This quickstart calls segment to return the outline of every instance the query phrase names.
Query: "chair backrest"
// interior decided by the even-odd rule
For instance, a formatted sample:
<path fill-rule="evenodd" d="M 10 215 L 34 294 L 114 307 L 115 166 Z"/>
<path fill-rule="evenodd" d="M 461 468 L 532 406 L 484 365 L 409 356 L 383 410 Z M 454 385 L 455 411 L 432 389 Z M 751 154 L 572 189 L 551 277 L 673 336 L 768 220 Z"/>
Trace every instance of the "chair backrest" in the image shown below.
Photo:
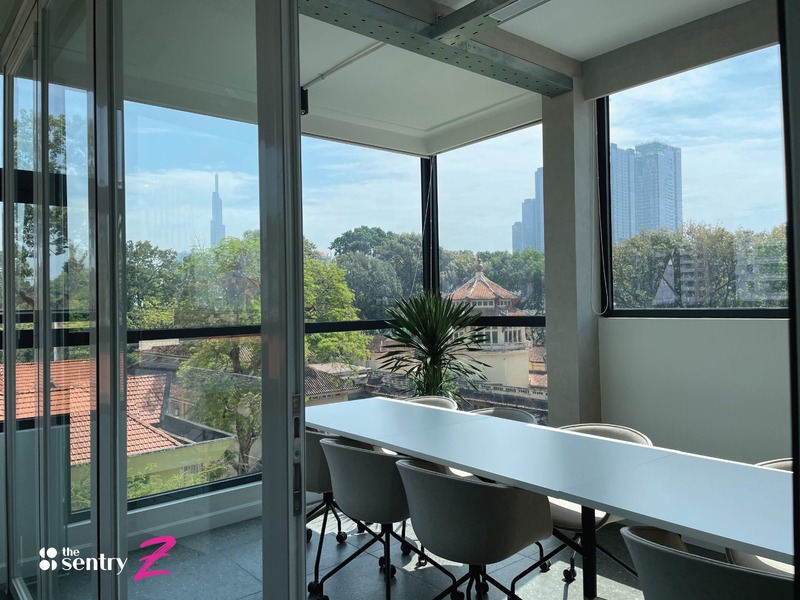
<path fill-rule="evenodd" d="M 325 454 L 330 472 L 333 492 L 338 504 L 345 513 L 352 518 L 373 523 L 386 524 L 402 521 L 410 515 L 402 481 L 395 465 L 402 456 L 394 454 L 389 454 L 350 440 L 340 439 L 322 439 L 320 444 Z"/>
<path fill-rule="evenodd" d="M 652 446 L 653 444 L 649 437 L 634 429 L 625 426 L 602 423 L 584 423 L 564 426 L 560 429 L 601 437 L 630 442 L 645 445 Z"/>
<path fill-rule="evenodd" d="M 307 491 L 321 494 L 332 491 L 332 487 L 329 469 L 325 455 L 320 445 L 321 440 L 327 438 L 333 438 L 337 436 L 310 429 L 306 429 L 305 433 L 306 445 L 306 452 L 305 457 L 306 465 L 305 474 Z"/>
<path fill-rule="evenodd" d="M 456 410 L 458 409 L 458 405 L 456 401 L 450 398 L 442 396 L 420 396 L 416 397 L 408 398 L 407 401 L 420 404 L 442 408 Z"/>
<path fill-rule="evenodd" d="M 730 563 L 740 566 L 775 574 L 789 575 L 793 575 L 795 571 L 793 564 L 786 563 L 768 558 L 737 550 L 726 548 L 725 551 L 727 559 Z M 759 466 L 786 471 L 793 471 L 793 458 L 778 458 L 756 463 Z"/>
<path fill-rule="evenodd" d="M 509 420 L 535 424 L 537 421 L 535 417 L 530 413 L 524 410 L 511 407 L 488 407 L 490 408 L 475 409 L 471 411 L 472 413 L 488 415 Z"/>
<path fill-rule="evenodd" d="M 440 467 L 416 460 L 403 459 L 396 463 L 405 487 L 415 533 L 422 544 L 436 555 L 446 559 L 467 564 L 479 565 L 490 564 L 504 560 L 532 543 L 549 537 L 552 532 L 552 521 L 547 497 L 508 486 L 442 473 Z"/>
<path fill-rule="evenodd" d="M 723 598 L 735 598 L 739 600 L 788 600 L 793 598 L 793 579 L 732 565 L 719 561 L 699 556 L 665 545 L 664 542 L 674 535 L 652 527 L 626 527 L 620 530 L 631 555 L 645 600 L 717 600 Z"/>

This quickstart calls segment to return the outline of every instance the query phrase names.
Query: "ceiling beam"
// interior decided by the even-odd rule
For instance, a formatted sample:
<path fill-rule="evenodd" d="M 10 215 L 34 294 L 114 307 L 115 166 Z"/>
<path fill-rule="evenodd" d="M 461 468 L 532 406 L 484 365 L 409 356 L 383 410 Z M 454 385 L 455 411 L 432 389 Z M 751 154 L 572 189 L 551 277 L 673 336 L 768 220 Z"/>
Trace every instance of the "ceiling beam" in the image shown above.
<path fill-rule="evenodd" d="M 549 0 L 476 0 L 439 19 L 430 26 L 429 37 L 447 44 L 453 45 L 473 37 L 483 31 L 494 28 L 504 22 L 544 3 Z"/>
<path fill-rule="evenodd" d="M 391 9 L 371 0 L 299 0 L 299 9 L 301 14 L 371 38 L 399 48 L 549 97 L 557 96 L 572 90 L 572 79 L 567 75 L 470 39 L 472 34 L 451 44 L 431 37 L 432 24 Z M 495 5 L 511 2 L 494 3 Z"/>

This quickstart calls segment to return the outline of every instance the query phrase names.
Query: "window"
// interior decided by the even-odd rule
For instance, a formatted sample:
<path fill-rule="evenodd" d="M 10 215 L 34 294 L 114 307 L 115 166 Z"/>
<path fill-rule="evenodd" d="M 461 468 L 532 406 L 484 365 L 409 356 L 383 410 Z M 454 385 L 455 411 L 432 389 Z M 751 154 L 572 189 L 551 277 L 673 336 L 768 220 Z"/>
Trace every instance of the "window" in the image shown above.
<path fill-rule="evenodd" d="M 480 360 L 489 365 L 484 369 L 488 379 L 469 395 L 474 401 L 531 407 L 534 398 L 542 420 L 546 419 L 547 378 L 543 358 L 546 352 L 544 330 L 544 206 L 541 126 L 532 126 L 445 153 L 437 157 L 441 290 L 458 302 L 471 302 L 485 319 L 493 319 L 485 332 L 487 338 Z"/>
<path fill-rule="evenodd" d="M 611 268 L 613 279 L 613 309 L 702 309 L 779 308 L 787 306 L 786 220 L 779 49 L 772 47 L 730 59 L 615 94 L 609 98 L 609 156 Z"/>
<path fill-rule="evenodd" d="M 312 138 L 303 138 L 303 182 L 304 234 L 306 245 L 306 321 L 313 322 L 383 319 L 397 298 L 406 297 L 422 289 L 422 251 L 419 159 L 394 153 Z"/>

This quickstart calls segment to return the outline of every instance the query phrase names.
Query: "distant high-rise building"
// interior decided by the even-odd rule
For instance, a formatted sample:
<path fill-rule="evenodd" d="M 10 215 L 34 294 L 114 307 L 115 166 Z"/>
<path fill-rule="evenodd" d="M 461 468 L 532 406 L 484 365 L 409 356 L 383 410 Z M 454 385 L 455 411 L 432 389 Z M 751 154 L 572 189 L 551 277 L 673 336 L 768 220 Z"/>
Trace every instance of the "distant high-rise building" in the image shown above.
<path fill-rule="evenodd" d="M 635 150 L 618 148 L 613 142 L 610 147 L 611 214 L 612 242 L 621 242 L 626 240 L 636 233 L 635 208 L 636 193 L 635 176 Z"/>
<path fill-rule="evenodd" d="M 541 252 L 544 252 L 544 207 L 543 178 L 543 168 L 541 167 L 535 171 L 535 198 L 534 223 L 532 247 Z"/>
<path fill-rule="evenodd" d="M 512 251 L 515 252 L 521 251 L 523 248 L 523 225 L 521 221 L 518 221 L 513 224 L 512 229 Z"/>
<path fill-rule="evenodd" d="M 682 194 L 681 149 L 658 142 L 637 145 L 635 155 L 635 234 L 644 230 L 654 230 L 665 228 L 671 231 L 682 227 Z"/>
<path fill-rule="evenodd" d="M 223 223 L 222 208 L 222 200 L 219 191 L 219 185 L 218 174 L 215 174 L 215 190 L 212 195 L 212 217 L 210 223 L 210 243 L 212 247 L 217 246 L 221 240 L 225 237 L 225 227 Z"/>
<path fill-rule="evenodd" d="M 534 248 L 540 251 L 544 250 L 543 204 L 542 200 L 535 198 L 529 198 L 522 201 L 522 248 Z"/>
<path fill-rule="evenodd" d="M 512 225 L 512 250 L 517 251 L 527 248 L 534 248 L 540 251 L 544 251 L 544 221 L 543 198 L 543 168 L 538 168 L 535 174 L 535 197 L 522 200 L 522 220 Z"/>

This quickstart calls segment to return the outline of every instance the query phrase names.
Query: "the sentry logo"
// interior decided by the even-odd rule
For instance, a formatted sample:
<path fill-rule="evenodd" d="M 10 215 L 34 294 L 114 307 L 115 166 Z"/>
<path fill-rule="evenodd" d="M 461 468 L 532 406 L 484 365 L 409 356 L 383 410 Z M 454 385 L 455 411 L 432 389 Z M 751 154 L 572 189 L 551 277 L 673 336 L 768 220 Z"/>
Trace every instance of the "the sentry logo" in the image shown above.
<path fill-rule="evenodd" d="M 101 553 L 99 557 L 80 557 L 80 550 L 67 547 L 62 548 L 60 561 L 56 560 L 59 555 L 59 550 L 55 548 L 40 548 L 39 553 L 40 559 L 39 568 L 45 571 L 61 569 L 65 571 L 111 571 L 118 575 L 122 574 L 127 562 L 128 558 L 108 557 Z M 153 570 L 152 568 L 159 559 L 169 556 L 168 551 L 177 543 L 173 536 L 159 536 L 145 541 L 140 544 L 140 548 L 145 548 L 151 546 L 158 546 L 152 553 L 139 559 L 142 564 L 134 577 L 134 581 L 158 575 L 167 575 L 172 572 L 165 570 Z"/>
<path fill-rule="evenodd" d="M 118 576 L 122 571 L 128 559 L 110 557 L 106 557 L 103 553 L 98 557 L 90 557 L 84 558 L 80 556 L 80 550 L 65 547 L 60 550 L 62 556 L 60 562 L 55 560 L 59 553 L 57 549 L 52 547 L 48 548 L 41 548 L 39 552 L 41 559 L 39 563 L 40 570 L 55 570 L 60 568 L 65 571 L 114 571 Z"/>

